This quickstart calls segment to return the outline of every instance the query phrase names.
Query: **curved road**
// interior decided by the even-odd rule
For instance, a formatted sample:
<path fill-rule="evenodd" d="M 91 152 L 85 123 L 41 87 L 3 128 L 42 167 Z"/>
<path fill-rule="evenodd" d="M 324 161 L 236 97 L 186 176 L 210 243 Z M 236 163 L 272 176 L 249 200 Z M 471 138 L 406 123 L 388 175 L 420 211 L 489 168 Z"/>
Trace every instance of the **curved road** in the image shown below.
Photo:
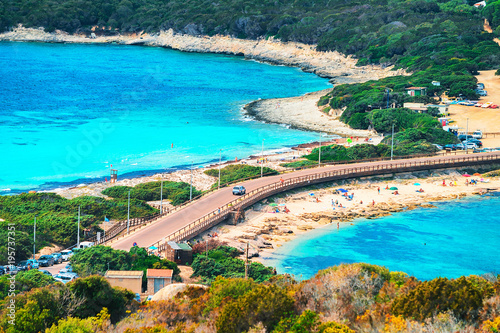
<path fill-rule="evenodd" d="M 112 242 L 110 246 L 115 249 L 129 250 L 135 241 L 139 247 L 147 247 L 159 241 L 192 222 L 214 211 L 236 198 L 232 194 L 232 187 L 228 187 L 212 193 L 203 197 L 196 202 L 181 210 L 160 219 L 152 224 L 129 235 Z M 343 164 L 303 170 L 246 181 L 242 183 L 249 192 L 262 186 L 279 182 L 281 177 L 285 180 L 301 176 L 311 175 L 330 171 L 362 167 L 365 166 L 388 166 L 404 162 L 432 161 L 433 160 L 452 160 L 461 157 L 466 157 L 495 156 L 500 161 L 500 152 L 494 152 L 492 153 L 484 153 L 478 154 L 441 156 L 402 160 L 369 162 L 352 164 Z M 428 169 L 433 169 L 430 165 Z"/>

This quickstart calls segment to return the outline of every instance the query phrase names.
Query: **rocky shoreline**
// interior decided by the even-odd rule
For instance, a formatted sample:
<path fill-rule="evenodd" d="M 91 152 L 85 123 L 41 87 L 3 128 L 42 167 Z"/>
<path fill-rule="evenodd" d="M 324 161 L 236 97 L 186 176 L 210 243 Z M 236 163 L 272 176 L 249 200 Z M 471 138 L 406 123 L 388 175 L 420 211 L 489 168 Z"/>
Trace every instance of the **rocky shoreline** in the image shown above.
<path fill-rule="evenodd" d="M 319 76 L 332 79 L 336 83 L 349 83 L 362 82 L 370 80 L 377 80 L 384 77 L 404 74 L 402 70 L 392 71 L 392 67 L 382 68 L 378 66 L 355 66 L 357 61 L 350 56 L 345 56 L 337 52 L 321 52 L 315 50 L 315 45 L 289 42 L 285 43 L 274 39 L 246 40 L 225 36 L 196 36 L 174 33 L 173 30 L 163 31 L 158 34 L 135 34 L 111 36 L 101 36 L 90 38 L 84 35 L 73 35 L 57 30 L 53 33 L 46 32 L 41 28 L 36 29 L 19 26 L 11 31 L 0 34 L 0 41 L 12 41 L 62 43 L 82 43 L 91 44 L 95 43 L 108 44 L 137 45 L 163 47 L 186 52 L 213 53 L 242 56 L 246 58 L 273 64 L 300 68 L 304 71 L 314 73 Z"/>

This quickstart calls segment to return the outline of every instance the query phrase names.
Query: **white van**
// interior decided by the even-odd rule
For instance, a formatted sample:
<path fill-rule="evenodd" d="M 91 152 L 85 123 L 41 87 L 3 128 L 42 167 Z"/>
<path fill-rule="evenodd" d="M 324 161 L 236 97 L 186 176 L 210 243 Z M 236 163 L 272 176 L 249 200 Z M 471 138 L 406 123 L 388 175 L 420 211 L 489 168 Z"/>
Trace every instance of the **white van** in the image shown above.
<path fill-rule="evenodd" d="M 88 248 L 94 246 L 94 242 L 81 242 L 78 247 L 75 248 L 82 249 Z"/>
<path fill-rule="evenodd" d="M 73 254 L 74 253 L 70 250 L 64 250 L 62 251 L 61 252 L 61 256 L 63 261 L 68 261 L 70 259 Z"/>
<path fill-rule="evenodd" d="M 482 131 L 481 130 L 477 130 L 474 132 L 473 133 L 472 137 L 475 139 L 482 139 L 483 135 Z"/>

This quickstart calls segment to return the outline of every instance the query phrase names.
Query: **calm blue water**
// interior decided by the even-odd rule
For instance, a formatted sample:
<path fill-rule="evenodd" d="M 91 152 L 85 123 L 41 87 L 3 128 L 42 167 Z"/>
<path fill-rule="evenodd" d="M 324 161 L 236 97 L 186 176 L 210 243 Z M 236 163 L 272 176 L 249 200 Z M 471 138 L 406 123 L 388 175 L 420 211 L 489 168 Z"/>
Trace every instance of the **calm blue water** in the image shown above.
<path fill-rule="evenodd" d="M 301 279 L 306 279 L 316 274 L 318 270 L 343 263 L 362 262 L 384 266 L 393 271 L 403 271 L 420 279 L 432 279 L 438 277 L 456 278 L 463 275 L 490 273 L 500 273 L 500 196 L 474 197 L 456 201 L 435 203 L 436 209 L 419 209 L 373 220 L 358 220 L 352 225 L 344 223 L 338 231 L 336 225 L 314 230 L 286 244 L 275 252 L 272 257 L 266 259 L 265 264 L 277 267 L 278 273 L 290 273 Z"/>
<path fill-rule="evenodd" d="M 230 56 L 183 53 L 166 49 L 128 46 L 20 43 L 0 43 L 0 151 L 2 158 L 0 165 L 0 193 L 12 193 L 22 189 L 58 187 L 63 182 L 82 182 L 109 177 L 110 164 L 119 171 L 119 176 L 128 173 L 142 174 L 144 170 L 154 171 L 219 160 L 219 150 L 223 149 L 223 160 L 241 158 L 259 152 L 264 138 L 266 151 L 318 139 L 316 134 L 244 119 L 240 111 L 244 104 L 260 98 L 287 97 L 330 87 L 328 81 L 297 69 L 263 64 Z"/>

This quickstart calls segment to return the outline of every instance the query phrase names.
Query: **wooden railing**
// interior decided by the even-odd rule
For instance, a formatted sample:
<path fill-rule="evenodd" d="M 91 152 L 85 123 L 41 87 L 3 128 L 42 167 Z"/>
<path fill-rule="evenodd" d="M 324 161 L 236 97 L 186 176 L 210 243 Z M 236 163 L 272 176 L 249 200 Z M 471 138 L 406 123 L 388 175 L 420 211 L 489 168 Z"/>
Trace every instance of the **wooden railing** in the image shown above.
<path fill-rule="evenodd" d="M 321 172 L 310 175 L 296 177 L 285 180 L 283 184 L 279 181 L 258 188 L 249 192 L 244 195 L 233 200 L 226 204 L 215 210 L 181 228 L 152 245 L 156 246 L 160 252 L 165 251 L 165 243 L 169 241 L 175 241 L 177 242 L 189 239 L 215 225 L 226 218 L 230 212 L 239 208 L 244 208 L 274 194 L 295 188 L 313 184 L 341 179 L 369 176 L 399 172 L 410 172 L 431 169 L 437 169 L 500 162 L 500 152 L 486 155 L 467 155 L 457 156 L 450 158 L 440 158 L 434 159 L 413 161 L 405 160 L 399 160 L 384 164 L 377 164 L 365 166 L 357 166 L 336 170 Z"/>

